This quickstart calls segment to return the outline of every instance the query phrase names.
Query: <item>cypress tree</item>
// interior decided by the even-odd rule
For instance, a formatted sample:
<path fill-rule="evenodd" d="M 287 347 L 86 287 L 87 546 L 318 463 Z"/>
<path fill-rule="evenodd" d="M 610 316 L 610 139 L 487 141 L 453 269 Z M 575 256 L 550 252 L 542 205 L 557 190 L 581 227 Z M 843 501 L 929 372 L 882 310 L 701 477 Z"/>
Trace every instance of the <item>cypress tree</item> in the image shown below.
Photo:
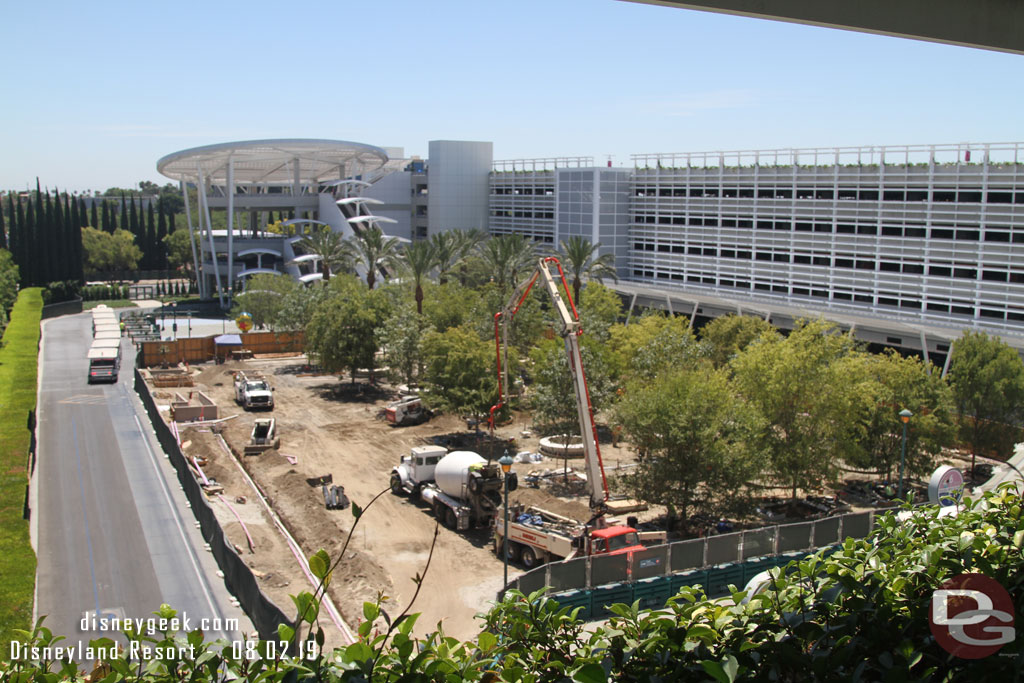
<path fill-rule="evenodd" d="M 8 229 L 9 237 L 5 236 L 5 241 L 4 248 L 7 248 L 14 257 L 16 250 L 16 235 L 17 231 L 16 212 L 13 195 L 15 193 L 11 192 L 7 194 L 8 206 L 8 221 L 10 226 Z"/>
<path fill-rule="evenodd" d="M 158 247 L 153 205 L 151 200 L 147 208 L 146 221 L 146 256 L 150 269 L 160 269 L 157 245 Z"/>
<path fill-rule="evenodd" d="M 51 273 L 53 262 L 52 257 L 59 247 L 54 245 L 54 241 L 58 241 L 54 228 L 55 223 L 54 216 L 53 202 L 48 189 L 44 201 L 45 213 L 37 214 L 37 221 L 35 233 L 35 277 L 34 284 L 43 285 L 52 280 Z"/>
<path fill-rule="evenodd" d="M 24 208 L 19 196 L 19 198 L 16 208 L 13 203 L 13 197 L 9 195 L 9 201 L 11 208 L 11 224 L 9 234 L 9 248 L 15 263 L 20 265 L 23 261 L 22 250 L 22 233 L 24 222 Z"/>
<path fill-rule="evenodd" d="M 64 233 L 67 222 L 62 206 L 59 190 L 55 192 L 53 202 L 54 206 L 50 218 L 47 244 L 50 245 L 47 253 L 42 255 L 46 266 L 46 276 L 45 283 L 64 279 L 65 268 L 68 261 L 67 252 L 68 243 L 65 237 Z"/>
<path fill-rule="evenodd" d="M 0 202 L 0 248 L 7 249 L 8 244 L 7 239 L 6 232 L 6 228 L 4 218 L 4 208 Z"/>
<path fill-rule="evenodd" d="M 22 287 L 31 286 L 35 281 L 35 265 L 34 261 L 35 247 L 35 239 L 36 211 L 34 203 L 30 201 L 27 210 L 26 221 L 23 225 L 22 238 L 22 254 L 23 262 L 19 263 Z M 41 206 L 41 197 L 37 194 L 37 204 Z"/>
<path fill-rule="evenodd" d="M 68 278 L 75 280 L 80 283 L 84 282 L 84 253 L 82 245 L 82 234 L 83 224 L 73 225 L 70 235 L 71 249 L 71 270 Z M 84 216 L 85 211 L 84 202 L 80 198 L 80 216 Z M 96 207 L 94 202 L 93 207 L 93 213 L 96 214 Z"/>
<path fill-rule="evenodd" d="M 78 197 L 66 196 L 65 216 L 71 215 L 71 220 L 65 223 L 63 234 L 66 258 L 64 264 L 64 270 L 61 276 L 60 280 L 72 280 L 75 276 L 75 257 L 74 236 L 81 227 L 82 220 L 87 217 L 84 205 Z"/>
<path fill-rule="evenodd" d="M 129 230 L 130 228 L 127 210 L 127 201 L 123 193 L 121 193 L 121 204 L 120 219 L 118 223 L 117 228 L 124 230 Z"/>
<path fill-rule="evenodd" d="M 175 213 L 170 213 L 169 217 L 168 230 L 168 234 L 172 234 L 176 230 L 175 223 Z"/>
<path fill-rule="evenodd" d="M 164 238 L 168 235 L 166 217 L 163 202 L 158 202 L 158 220 L 156 236 L 157 240 L 155 245 L 158 262 L 156 266 L 160 269 L 165 270 L 168 268 Z"/>
<path fill-rule="evenodd" d="M 101 226 L 96 226 L 109 233 L 113 233 L 113 227 L 111 221 L 111 215 L 108 201 L 104 199 L 102 202 L 101 211 Z"/>
<path fill-rule="evenodd" d="M 91 206 L 91 217 L 90 226 L 99 229 L 99 220 L 98 216 L 97 203 L 94 197 Z M 86 224 L 80 224 L 79 227 L 86 227 Z"/>

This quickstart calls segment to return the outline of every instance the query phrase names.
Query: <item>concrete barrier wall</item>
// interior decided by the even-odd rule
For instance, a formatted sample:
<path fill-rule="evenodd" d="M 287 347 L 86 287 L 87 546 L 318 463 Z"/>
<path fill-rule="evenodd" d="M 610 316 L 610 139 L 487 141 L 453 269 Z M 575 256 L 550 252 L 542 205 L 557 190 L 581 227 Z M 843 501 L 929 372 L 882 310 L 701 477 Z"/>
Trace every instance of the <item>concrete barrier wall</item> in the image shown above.
<path fill-rule="evenodd" d="M 81 297 L 73 300 L 46 305 L 42 307 L 42 319 L 48 319 L 60 316 L 81 313 L 83 310 L 83 305 Z"/>
<path fill-rule="evenodd" d="M 195 516 L 199 522 L 204 540 L 209 543 L 213 554 L 225 577 L 225 582 L 229 590 L 239 601 L 242 608 L 249 617 L 262 639 L 278 640 L 277 627 L 282 622 L 294 627 L 294 622 L 285 615 L 280 608 L 261 591 L 252 571 L 227 540 L 199 484 L 188 465 L 186 459 L 168 425 L 164 422 L 140 371 L 135 369 L 135 389 L 142 400 L 161 446 L 169 456 Z"/>

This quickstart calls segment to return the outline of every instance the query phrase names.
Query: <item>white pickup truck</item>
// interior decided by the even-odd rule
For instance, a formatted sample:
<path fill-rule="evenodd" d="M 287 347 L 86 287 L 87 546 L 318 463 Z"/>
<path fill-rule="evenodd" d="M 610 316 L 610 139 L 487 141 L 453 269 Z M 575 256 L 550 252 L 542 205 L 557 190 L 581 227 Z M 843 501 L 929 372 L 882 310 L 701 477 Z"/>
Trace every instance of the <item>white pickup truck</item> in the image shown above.
<path fill-rule="evenodd" d="M 248 376 L 240 371 L 235 377 L 234 385 L 235 389 L 235 400 L 247 410 L 252 409 L 273 409 L 274 405 L 273 391 L 266 379 L 261 376 Z"/>

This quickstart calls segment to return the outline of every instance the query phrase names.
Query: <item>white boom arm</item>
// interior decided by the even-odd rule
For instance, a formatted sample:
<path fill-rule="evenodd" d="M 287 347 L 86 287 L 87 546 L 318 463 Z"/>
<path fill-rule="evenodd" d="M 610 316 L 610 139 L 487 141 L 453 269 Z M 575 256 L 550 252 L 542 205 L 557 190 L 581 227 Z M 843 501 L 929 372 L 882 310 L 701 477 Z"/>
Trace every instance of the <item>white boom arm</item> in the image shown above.
<path fill-rule="evenodd" d="M 491 429 L 493 429 L 495 411 L 503 405 L 502 377 L 508 387 L 507 344 L 507 327 L 539 276 L 543 277 L 544 283 L 561 323 L 560 335 L 564 342 L 573 384 L 584 453 L 590 508 L 602 511 L 609 498 L 607 483 L 600 454 L 595 422 L 580 351 L 579 339 L 582 329 L 560 262 L 554 257 L 539 258 L 537 269 L 526 283 L 517 287 L 509 303 L 503 311 L 495 315 L 495 328 L 498 370 L 499 402 L 491 410 Z M 555 265 L 565 293 L 564 299 L 559 291 L 558 284 L 551 271 L 551 264 Z"/>

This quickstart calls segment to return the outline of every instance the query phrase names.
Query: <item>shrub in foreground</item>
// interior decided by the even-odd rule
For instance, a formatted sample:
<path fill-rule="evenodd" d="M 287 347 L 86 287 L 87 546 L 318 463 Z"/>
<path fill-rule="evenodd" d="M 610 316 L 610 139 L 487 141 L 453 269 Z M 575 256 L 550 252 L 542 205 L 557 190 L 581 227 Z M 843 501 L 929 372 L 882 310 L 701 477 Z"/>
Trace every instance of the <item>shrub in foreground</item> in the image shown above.
<path fill-rule="evenodd" d="M 421 640 L 410 635 L 417 616 L 408 609 L 393 619 L 384 612 L 385 598 L 366 604 L 357 643 L 326 653 L 315 652 L 324 639 L 317 625 L 319 591 L 295 596 L 300 628 L 280 627 L 280 639 L 295 643 L 306 658 L 285 657 L 266 641 L 250 650 L 265 657 L 239 657 L 230 643 L 203 643 L 202 633 L 165 633 L 152 640 L 128 633 L 128 639 L 171 653 L 176 645 L 193 644 L 194 654 L 141 660 L 125 652 L 103 660 L 91 681 L 220 681 L 238 678 L 249 681 L 641 681 L 738 680 L 967 681 L 1020 679 L 1024 673 L 1024 639 L 1018 638 L 995 655 L 980 659 L 962 659 L 945 652 L 932 635 L 928 619 L 933 591 L 955 575 L 980 572 L 996 580 L 1008 590 L 1018 615 L 1024 601 L 1022 500 L 1014 489 L 1006 487 L 966 504 L 958 516 L 937 517 L 935 507 L 906 510 L 902 521 L 893 514 L 883 516 L 869 539 L 848 539 L 827 557 L 823 552 L 790 565 L 775 578 L 768 590 L 745 601 L 743 592 L 734 593 L 732 602 L 708 600 L 700 589 L 684 589 L 662 610 L 640 611 L 636 606 L 618 605 L 606 625 L 586 628 L 573 611 L 538 593 L 529 596 L 513 591 L 481 618 L 485 629 L 474 641 L 462 642 L 437 631 Z M 0 665 L 0 677 L 12 681 L 85 679 L 69 665 L 43 661 L 12 661 Z M 309 559 L 311 569 L 326 585 L 334 568 L 322 550 Z M 44 627 L 22 635 L 28 644 L 43 645 L 55 641 Z"/>

